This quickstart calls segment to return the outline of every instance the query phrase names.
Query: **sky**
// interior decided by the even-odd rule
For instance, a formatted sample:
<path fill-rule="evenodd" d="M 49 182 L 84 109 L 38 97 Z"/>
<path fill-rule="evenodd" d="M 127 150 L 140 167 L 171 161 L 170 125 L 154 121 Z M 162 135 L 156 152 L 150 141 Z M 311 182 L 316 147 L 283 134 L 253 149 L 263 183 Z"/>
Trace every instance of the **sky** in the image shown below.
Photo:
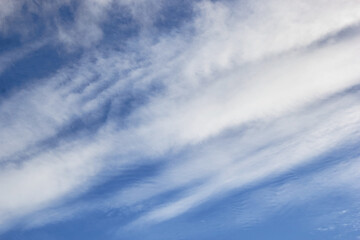
<path fill-rule="evenodd" d="M 141 240 L 217 240 L 268 239 L 285 240 L 360 239 L 360 2 L 355 0 L 49 0 L 0 0 L 0 239 L 9 240 Z"/>

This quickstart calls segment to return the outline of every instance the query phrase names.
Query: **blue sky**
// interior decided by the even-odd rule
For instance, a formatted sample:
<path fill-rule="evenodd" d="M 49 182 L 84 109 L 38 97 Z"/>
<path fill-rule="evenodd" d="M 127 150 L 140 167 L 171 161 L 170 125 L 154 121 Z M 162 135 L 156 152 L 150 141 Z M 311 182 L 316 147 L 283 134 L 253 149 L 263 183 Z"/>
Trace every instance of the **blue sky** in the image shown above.
<path fill-rule="evenodd" d="M 51 0 L 0 0 L 0 239 L 12 240 L 113 239 L 129 240 L 240 239 L 360 239 L 360 233 L 360 87 L 360 27 L 360 3 L 355 0 L 300 0 L 289 1 L 281 0 L 195 0 Z"/>

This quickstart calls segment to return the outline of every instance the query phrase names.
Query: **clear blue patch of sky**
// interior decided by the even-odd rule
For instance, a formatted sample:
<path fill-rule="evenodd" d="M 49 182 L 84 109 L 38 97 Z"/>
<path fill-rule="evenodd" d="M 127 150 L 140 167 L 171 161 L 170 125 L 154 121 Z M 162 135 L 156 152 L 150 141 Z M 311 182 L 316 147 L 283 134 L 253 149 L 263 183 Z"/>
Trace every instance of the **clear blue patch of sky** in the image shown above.
<path fill-rule="evenodd" d="M 158 14 L 154 25 L 158 29 L 160 33 L 166 33 L 174 29 L 179 28 L 183 25 L 187 23 L 192 22 L 191 21 L 195 15 L 194 8 L 193 8 L 195 3 L 201 1 L 197 0 L 195 1 L 185 0 L 180 1 L 165 1 L 165 5 L 162 9 Z"/>
<path fill-rule="evenodd" d="M 22 46 L 23 42 L 22 44 L 21 37 L 17 34 L 6 34 L 0 33 L 0 54 L 17 48 Z"/>
<path fill-rule="evenodd" d="M 30 53 L 20 60 L 15 62 L 8 67 L 0 76 L 0 96 L 2 97 L 7 96 L 16 90 L 29 86 L 29 84 L 41 84 L 42 81 L 46 80 L 45 78 L 49 76 L 59 69 L 63 66 L 67 64 L 70 59 L 78 58 L 79 57 L 78 53 L 68 54 L 63 54 L 62 50 L 52 45 L 47 45 L 35 51 Z"/>

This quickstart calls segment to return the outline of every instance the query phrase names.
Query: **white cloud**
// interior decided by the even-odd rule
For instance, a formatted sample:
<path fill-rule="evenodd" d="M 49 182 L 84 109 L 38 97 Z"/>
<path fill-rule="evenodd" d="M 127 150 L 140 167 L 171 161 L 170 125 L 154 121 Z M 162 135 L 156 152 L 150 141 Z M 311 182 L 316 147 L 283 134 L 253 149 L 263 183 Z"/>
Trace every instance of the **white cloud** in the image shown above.
<path fill-rule="evenodd" d="M 153 184 L 144 184 L 128 189 L 109 201 L 116 207 L 123 204 L 131 205 L 180 186 L 206 180 L 204 184 L 189 190 L 185 196 L 151 211 L 141 219 L 148 221 L 161 221 L 178 215 L 223 191 L 230 191 L 281 173 L 300 165 L 344 141 L 358 128 L 359 112 L 356 106 L 357 98 L 351 97 L 325 105 L 313 112 L 303 108 L 359 83 L 360 70 L 357 65 L 360 59 L 359 36 L 341 37 L 341 30 L 357 23 L 360 17 L 355 1 L 286 2 L 273 0 L 241 3 L 225 3 L 204 1 L 196 5 L 196 19 L 154 43 L 143 35 L 127 45 L 131 50 L 124 52 L 108 52 L 102 49 L 91 50 L 76 64 L 61 69 L 41 85 L 23 89 L 1 102 L 0 117 L 0 155 L 4 163 L 0 175 L 0 209 L 1 221 L 5 224 L 53 205 L 77 192 L 81 192 L 98 180 L 102 171 L 110 171 L 108 166 L 127 164 L 141 164 L 144 157 L 155 158 L 171 151 L 189 151 L 187 160 L 173 165 L 161 175 L 153 179 Z M 60 139 L 57 147 L 48 150 L 40 144 L 57 134 L 76 119 L 86 120 L 87 115 L 101 112 L 105 102 L 112 101 L 110 112 L 118 110 L 127 95 L 135 95 L 142 91 L 148 92 L 153 84 L 159 84 L 162 88 L 160 92 L 148 93 L 148 101 L 123 118 L 111 116 L 96 133 L 74 134 L 67 139 Z M 115 2 L 87 0 L 77 14 L 75 23 L 69 29 L 58 25 L 60 40 L 72 46 L 83 45 L 89 48 L 102 37 L 101 22 L 106 19 L 108 10 Z M 161 7 L 161 3 L 150 2 L 119 1 L 120 6 L 126 6 L 141 25 L 147 27 Z M 246 126 L 250 127 L 244 134 L 238 133 L 227 141 L 220 137 L 224 131 Z M 327 44 L 311 45 L 336 32 L 340 36 Z M 26 156 L 20 164 L 10 160 Z M 109 156 L 116 157 L 116 161 L 108 161 Z M 212 144 L 204 145 L 210 139 L 215 139 Z M 272 146 L 275 140 L 284 141 Z M 150 6 L 148 13 L 141 11 Z M 126 127 L 119 126 L 120 119 Z"/>
<path fill-rule="evenodd" d="M 350 98 L 333 101 L 325 105 L 305 111 L 297 112 L 276 120 L 272 124 L 258 122 L 247 127 L 254 130 L 242 132 L 228 139 L 219 138 L 213 143 L 199 148 L 197 152 L 185 159 L 165 170 L 164 174 L 150 183 L 141 185 L 125 191 L 115 199 L 122 204 L 136 203 L 153 196 L 167 191 L 196 183 L 195 187 L 190 189 L 179 199 L 157 207 L 140 219 L 136 223 L 163 221 L 183 213 L 209 199 L 233 190 L 238 190 L 250 185 L 278 175 L 312 161 L 321 154 L 326 152 L 340 144 L 354 138 L 358 139 L 358 134 L 353 134 L 359 130 L 359 123 L 360 113 L 356 104 L 358 99 Z M 353 180 L 352 174 L 349 181 Z"/>

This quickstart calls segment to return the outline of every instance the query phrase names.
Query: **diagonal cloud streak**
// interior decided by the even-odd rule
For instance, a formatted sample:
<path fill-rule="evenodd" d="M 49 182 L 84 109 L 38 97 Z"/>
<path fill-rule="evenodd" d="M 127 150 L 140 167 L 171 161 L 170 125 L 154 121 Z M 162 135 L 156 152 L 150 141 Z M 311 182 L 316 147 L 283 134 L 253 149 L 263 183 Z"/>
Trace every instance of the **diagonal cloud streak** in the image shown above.
<path fill-rule="evenodd" d="M 20 221 L 30 222 L 28 217 L 56 206 L 66 206 L 68 201 L 80 198 L 88 191 L 105 182 L 111 177 L 123 174 L 122 168 L 163 163 L 160 173 L 150 179 L 144 178 L 138 183 L 111 193 L 99 202 L 87 203 L 90 209 L 71 209 L 64 219 L 72 216 L 71 212 L 91 211 L 105 205 L 115 209 L 122 207 L 132 208 L 169 192 L 179 190 L 177 197 L 148 206 L 131 225 L 160 222 L 179 216 L 207 201 L 267 180 L 316 161 L 317 157 L 336 147 L 359 137 L 360 110 L 357 105 L 356 87 L 360 82 L 359 58 L 360 53 L 358 24 L 360 17 L 358 1 L 300 1 L 286 2 L 277 0 L 265 1 L 203 1 L 192 3 L 193 18 L 167 33 L 151 34 L 156 27 L 157 16 L 168 6 L 163 2 L 145 1 L 85 0 L 74 12 L 74 22 L 64 24 L 56 17 L 54 30 L 43 30 L 56 41 L 53 46 L 62 46 L 65 52 L 88 49 L 77 61 L 60 68 L 40 81 L 21 87 L 0 101 L 0 226 L 5 229 Z M 107 37 L 103 27 L 112 11 L 129 15 L 135 26 L 133 30 L 136 34 L 117 45 L 121 50 L 97 46 Z M 36 7 L 27 1 L 12 3 L 2 0 L 7 7 L 0 11 L 0 17 L 18 31 L 23 32 L 16 22 L 21 6 L 32 6 L 29 10 L 48 18 L 62 6 L 71 6 L 69 2 L 40 5 Z M 0 73 L 11 62 L 15 62 L 31 51 L 31 47 L 0 57 Z M 4 35 L 8 31 L 1 23 L 1 30 Z M 43 223 L 52 222 L 50 218 L 38 221 Z"/>

